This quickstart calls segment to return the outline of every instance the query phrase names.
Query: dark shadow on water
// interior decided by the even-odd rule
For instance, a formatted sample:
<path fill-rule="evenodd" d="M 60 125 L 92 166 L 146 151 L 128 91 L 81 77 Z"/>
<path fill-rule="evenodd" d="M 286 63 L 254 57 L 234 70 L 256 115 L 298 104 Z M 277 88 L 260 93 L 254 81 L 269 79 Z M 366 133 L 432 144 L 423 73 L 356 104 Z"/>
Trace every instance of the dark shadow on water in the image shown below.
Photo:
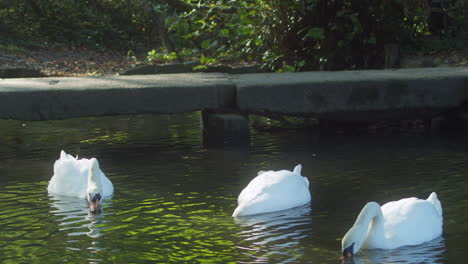
<path fill-rule="evenodd" d="M 250 140 L 249 135 L 238 135 L 230 133 L 221 133 L 217 134 L 213 134 L 209 135 L 205 134 L 203 136 L 203 146 L 209 148 L 226 148 L 224 147 L 232 148 L 247 149 L 250 145 Z"/>

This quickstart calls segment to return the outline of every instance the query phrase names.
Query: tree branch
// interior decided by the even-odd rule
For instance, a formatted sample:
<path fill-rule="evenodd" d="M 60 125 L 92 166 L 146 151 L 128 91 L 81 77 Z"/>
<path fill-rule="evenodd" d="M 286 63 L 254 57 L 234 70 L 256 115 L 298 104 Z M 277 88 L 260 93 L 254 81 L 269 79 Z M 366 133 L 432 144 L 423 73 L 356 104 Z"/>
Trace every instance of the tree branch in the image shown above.
<path fill-rule="evenodd" d="M 152 22 L 156 28 L 158 35 L 161 40 L 163 46 L 170 52 L 174 51 L 174 45 L 169 37 L 168 31 L 159 15 L 158 15 L 148 1 L 149 0 L 141 0 L 143 6 L 146 11 L 152 18 Z"/>

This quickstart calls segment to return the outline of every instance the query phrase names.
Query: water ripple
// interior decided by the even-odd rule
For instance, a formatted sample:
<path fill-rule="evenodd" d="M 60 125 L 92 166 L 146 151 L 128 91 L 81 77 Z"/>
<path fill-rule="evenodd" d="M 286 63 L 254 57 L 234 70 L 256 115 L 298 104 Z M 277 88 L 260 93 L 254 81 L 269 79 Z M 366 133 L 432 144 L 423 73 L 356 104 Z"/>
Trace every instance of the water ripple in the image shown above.
<path fill-rule="evenodd" d="M 237 246 L 243 253 L 256 262 L 271 262 L 274 258 L 276 262 L 281 261 L 282 258 L 284 262 L 292 262 L 297 261 L 298 256 L 300 256 L 303 249 L 301 245 L 301 241 L 312 233 L 311 220 L 311 207 L 309 203 L 300 207 L 290 209 L 282 211 L 235 218 L 235 222 L 241 226 L 243 230 L 238 233 L 242 240 Z"/>
<path fill-rule="evenodd" d="M 364 250 L 355 257 L 355 263 L 463 263 L 468 231 L 463 212 L 467 212 L 466 194 L 468 190 L 467 139 L 444 138 L 430 138 L 422 136 L 353 136 L 317 137 L 305 131 L 269 131 L 251 134 L 251 144 L 242 148 L 208 148 L 202 145 L 199 114 L 184 115 L 156 115 L 91 118 L 44 122 L 32 122 L 0 121 L 2 143 L 0 151 L 0 259 L 2 263 L 276 263 L 337 263 L 340 255 L 340 238 L 351 225 L 362 206 L 369 200 L 384 202 L 410 196 L 423 197 L 436 190 L 444 208 L 444 241 L 387 251 L 379 250 Z M 312 204 L 282 212 L 233 219 L 231 215 L 236 205 L 236 197 L 258 170 L 273 169 L 290 169 L 302 162 L 304 175 L 311 181 Z M 49 196 L 46 189 L 57 155 L 62 148 L 79 156 L 99 158 L 103 169 L 114 184 L 115 196 L 103 202 L 103 214 L 90 216 L 86 201 Z"/>
<path fill-rule="evenodd" d="M 445 245 L 445 241 L 443 237 L 438 238 L 420 245 L 408 246 L 390 250 L 377 249 L 369 250 L 363 250 L 353 257 L 353 261 L 345 261 L 344 263 L 362 264 L 385 263 L 400 263 L 404 264 L 421 263 L 445 263 L 443 256 L 446 250 Z"/>

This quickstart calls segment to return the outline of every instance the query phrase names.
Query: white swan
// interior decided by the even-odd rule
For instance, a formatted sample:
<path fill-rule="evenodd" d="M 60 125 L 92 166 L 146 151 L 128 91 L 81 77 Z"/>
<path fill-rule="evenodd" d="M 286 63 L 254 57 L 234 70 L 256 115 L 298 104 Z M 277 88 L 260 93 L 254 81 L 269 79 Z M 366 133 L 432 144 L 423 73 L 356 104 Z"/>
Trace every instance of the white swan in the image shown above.
<path fill-rule="evenodd" d="M 310 202 L 311 198 L 309 187 L 309 180 L 305 177 L 301 176 L 302 165 L 297 165 L 292 172 L 287 170 L 273 171 L 260 171 L 256 177 L 243 189 L 238 198 L 238 206 L 233 213 L 233 217 L 257 214 L 276 211 L 283 210 L 299 206 Z"/>
<path fill-rule="evenodd" d="M 48 191 L 50 194 L 67 196 L 87 199 L 90 205 L 90 209 L 94 212 L 98 211 L 100 200 L 113 194 L 114 187 L 110 180 L 108 179 L 100 169 L 98 161 L 94 158 L 90 159 L 79 159 L 67 154 L 62 150 L 59 158 L 54 164 L 54 173 L 48 185 Z"/>
<path fill-rule="evenodd" d="M 342 252 L 344 257 L 350 257 L 355 254 L 362 248 L 371 248 L 392 249 L 407 245 L 415 245 L 438 238 L 442 233 L 442 227 L 443 221 L 441 204 L 434 191 L 426 200 L 414 198 L 407 198 L 396 201 L 389 202 L 381 206 L 375 202 L 370 202 L 366 204 L 360 213 L 352 228 L 346 233 L 342 240 Z"/>

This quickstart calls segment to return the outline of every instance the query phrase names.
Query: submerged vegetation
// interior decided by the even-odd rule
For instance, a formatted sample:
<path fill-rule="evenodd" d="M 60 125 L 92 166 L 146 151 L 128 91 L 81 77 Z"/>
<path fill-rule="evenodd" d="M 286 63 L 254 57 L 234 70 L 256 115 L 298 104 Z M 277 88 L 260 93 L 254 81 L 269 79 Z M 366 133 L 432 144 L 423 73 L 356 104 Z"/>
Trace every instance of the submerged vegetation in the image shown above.
<path fill-rule="evenodd" d="M 184 0 L 146 0 L 130 1 L 118 0 L 74 1 L 36 0 L 26 1 L 0 1 L 0 47 L 12 48 L 11 43 L 33 46 L 84 46 L 118 50 L 135 58 L 144 54 L 146 63 L 162 63 L 194 60 L 200 63 L 199 69 L 215 64 L 259 63 L 270 70 L 283 71 L 292 71 L 324 69 L 329 70 L 369 68 L 378 68 L 384 65 L 386 46 L 397 45 L 400 49 L 420 50 L 425 51 L 456 48 L 466 48 L 468 41 L 468 0 L 439 1 L 423 0 L 334 1 L 324 0 L 214 0 L 206 1 Z"/>

